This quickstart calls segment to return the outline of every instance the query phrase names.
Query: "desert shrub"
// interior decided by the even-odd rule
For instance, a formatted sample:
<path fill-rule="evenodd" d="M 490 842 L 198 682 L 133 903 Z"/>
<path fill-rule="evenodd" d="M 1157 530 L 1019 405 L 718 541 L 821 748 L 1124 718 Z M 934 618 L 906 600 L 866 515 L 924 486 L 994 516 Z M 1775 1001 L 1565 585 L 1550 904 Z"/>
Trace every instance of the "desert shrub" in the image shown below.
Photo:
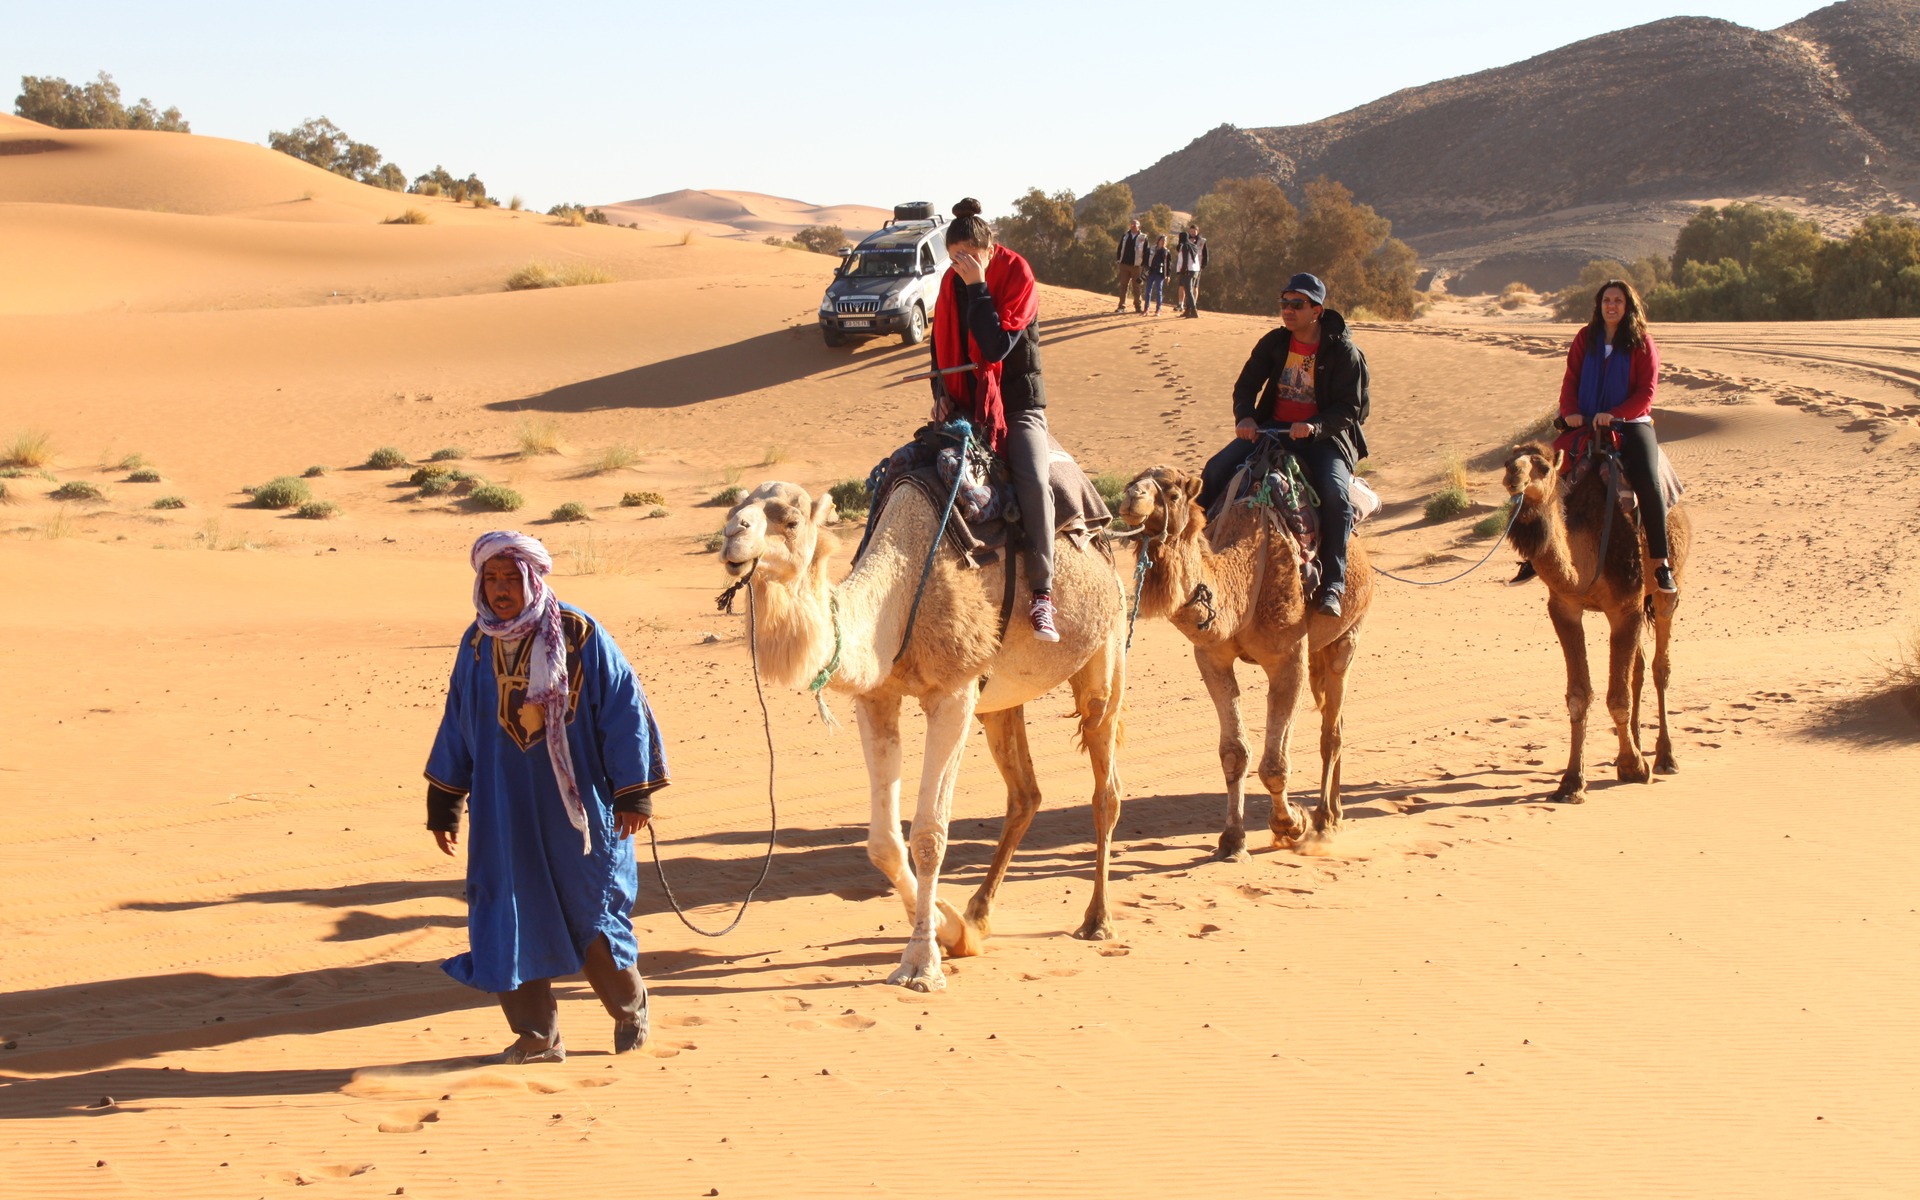
<path fill-rule="evenodd" d="M 498 202 L 490 197 L 483 194 L 472 194 L 469 201 L 475 209 L 486 209 L 498 207 Z"/>
<path fill-rule="evenodd" d="M 488 189 L 477 176 L 471 174 L 463 180 L 455 177 L 442 166 L 437 165 L 434 169 L 416 178 L 407 190 L 416 194 L 432 196 L 444 196 L 458 203 L 466 202 L 470 197 L 487 195 Z"/>
<path fill-rule="evenodd" d="M 324 116 L 307 119 L 289 131 L 272 131 L 267 139 L 269 147 L 338 175 L 387 190 L 400 191 L 405 181 L 404 173 L 396 165 L 384 163 L 380 150 L 368 144 L 356 142 Z"/>
<path fill-rule="evenodd" d="M 793 241 L 803 248 L 816 253 L 833 254 L 851 244 L 841 227 L 832 225 L 810 226 L 794 235 Z"/>
<path fill-rule="evenodd" d="M 611 225 L 610 219 L 599 209 L 573 203 L 562 203 L 554 206 L 548 210 L 548 214 L 557 218 L 559 223 L 576 227 L 586 224 Z"/>
<path fill-rule="evenodd" d="M 52 462 L 54 456 L 51 435 L 44 430 L 30 429 L 19 432 L 0 454 L 0 465 L 25 468 L 44 468 Z"/>
<path fill-rule="evenodd" d="M 1460 515 L 1469 509 L 1471 502 L 1464 488 L 1450 484 L 1437 492 L 1426 502 L 1424 510 L 1427 519 L 1434 521 L 1448 520 Z"/>
<path fill-rule="evenodd" d="M 711 498 L 710 503 L 719 506 L 730 507 L 738 503 L 745 496 L 745 489 L 737 485 L 732 485 L 722 489 Z"/>
<path fill-rule="evenodd" d="M 62 501 L 85 500 L 100 500 L 104 498 L 100 488 L 91 482 L 80 480 L 75 480 L 64 483 L 51 493 L 51 498 Z"/>
<path fill-rule="evenodd" d="M 1497 302 L 1499 308 L 1509 311 L 1523 307 L 1537 299 L 1537 296 L 1529 286 L 1522 282 L 1516 281 L 1507 284 L 1500 292 Z"/>
<path fill-rule="evenodd" d="M 282 476 L 247 490 L 256 506 L 269 509 L 283 509 L 303 504 L 312 499 L 311 491 L 303 479 L 291 476 Z"/>
<path fill-rule="evenodd" d="M 425 485 L 429 480 L 447 478 L 452 474 L 452 468 L 442 465 L 431 463 L 418 468 L 409 476 L 408 484 L 418 487 Z"/>
<path fill-rule="evenodd" d="M 428 180 L 418 181 L 407 190 L 411 193 L 430 197 L 440 197 L 442 190 L 441 186 L 437 181 Z"/>
<path fill-rule="evenodd" d="M 159 497 L 151 503 L 150 507 L 159 510 L 182 509 L 187 506 L 186 501 L 183 497 L 175 495 Z"/>
<path fill-rule="evenodd" d="M 130 472 L 126 481 L 132 483 L 157 483 L 162 481 L 162 477 L 156 469 L 149 467 L 141 467 Z"/>
<path fill-rule="evenodd" d="M 703 542 L 704 548 L 709 552 L 717 552 L 722 549 L 725 543 L 725 535 L 724 530 L 717 530 L 707 535 Z"/>
<path fill-rule="evenodd" d="M 131 452 L 122 456 L 111 465 L 117 470 L 132 471 L 150 465 L 143 453 Z"/>
<path fill-rule="evenodd" d="M 656 506 L 664 503 L 664 498 L 661 493 L 654 491 L 632 491 L 624 494 L 620 502 L 622 506 L 629 507 Z"/>
<path fill-rule="evenodd" d="M 1131 481 L 1131 476 L 1113 472 L 1104 472 L 1094 477 L 1092 481 L 1096 490 L 1106 503 L 1110 511 L 1117 515 L 1127 486 Z"/>
<path fill-rule="evenodd" d="M 539 261 L 534 261 L 510 275 L 505 283 L 508 290 L 527 290 L 609 283 L 614 281 L 612 274 L 603 268 L 586 263 L 572 263 L 555 266 Z"/>
<path fill-rule="evenodd" d="M 315 464 L 308 467 L 303 473 L 303 477 L 308 478 L 316 478 L 324 476 L 328 473 L 329 469 L 326 465 Z"/>
<path fill-rule="evenodd" d="M 788 448 L 782 444 L 770 444 L 765 448 L 760 465 L 766 467 L 777 465 L 787 460 L 788 456 Z"/>
<path fill-rule="evenodd" d="M 1447 487 L 1465 491 L 1470 483 L 1467 465 L 1461 454 L 1456 449 L 1446 448 L 1441 453 L 1441 476 Z"/>
<path fill-rule="evenodd" d="M 334 501 L 310 501 L 300 505 L 295 514 L 298 518 L 318 520 L 329 519 L 338 516 L 341 510 Z"/>
<path fill-rule="evenodd" d="M 696 236 L 694 230 L 688 229 L 682 235 L 679 244 L 683 246 L 691 246 L 695 240 Z"/>
<path fill-rule="evenodd" d="M 628 468 L 634 465 L 638 457 L 638 448 L 630 444 L 616 444 L 605 447 L 596 453 L 587 467 L 592 473 L 607 473 Z"/>
<path fill-rule="evenodd" d="M 585 505 L 578 502 L 566 502 L 553 509 L 550 515 L 550 519 L 556 522 L 565 522 L 582 521 L 591 519 L 591 514 Z"/>
<path fill-rule="evenodd" d="M 664 506 L 655 506 L 648 512 L 647 517 L 650 519 L 659 519 L 668 517 L 670 514 L 668 509 Z"/>
<path fill-rule="evenodd" d="M 434 450 L 428 457 L 428 461 L 432 463 L 461 460 L 467 457 L 467 452 L 463 447 L 449 446 Z"/>
<path fill-rule="evenodd" d="M 188 133 L 189 124 L 174 106 L 158 112 L 144 96 L 129 108 L 121 103 L 119 86 L 103 70 L 91 84 L 72 85 L 63 78 L 23 76 L 15 110 L 18 115 L 59 129 L 124 129 Z"/>
<path fill-rule="evenodd" d="M 499 485 L 485 485 L 474 488 L 469 497 L 474 505 L 484 510 L 505 512 L 516 511 L 524 505 L 524 498 L 515 490 Z"/>
<path fill-rule="evenodd" d="M 25 477 L 33 473 L 22 467 L 9 466 L 0 468 L 0 479 L 12 479 Z"/>
<path fill-rule="evenodd" d="M 1916 718 L 1920 718 L 1920 624 L 1916 624 L 1898 641 L 1895 658 L 1886 665 L 1883 689 L 1897 698 Z"/>
<path fill-rule="evenodd" d="M 508 206 L 510 210 L 515 212 L 522 211 L 524 207 L 524 201 L 521 195 L 515 194 L 510 199 Z"/>
<path fill-rule="evenodd" d="M 557 217 L 558 224 L 574 227 L 584 226 L 586 222 L 584 211 L 575 208 L 552 214 Z"/>
<path fill-rule="evenodd" d="M 409 207 L 396 216 L 386 219 L 381 223 L 391 225 L 423 225 L 431 222 L 431 218 L 427 213 L 420 209 Z"/>
<path fill-rule="evenodd" d="M 452 477 L 451 473 L 429 476 L 418 483 L 419 495 L 427 498 L 442 496 L 454 491 L 459 482 Z"/>
<path fill-rule="evenodd" d="M 377 449 L 370 454 L 365 464 L 368 468 L 384 470 L 402 467 L 409 465 L 409 459 L 399 448 L 391 446 L 384 446 Z"/>
<path fill-rule="evenodd" d="M 762 239 L 763 244 L 783 249 L 801 251 L 807 251 L 806 247 L 795 241 L 780 238 L 776 235 L 768 235 Z"/>
<path fill-rule="evenodd" d="M 517 426 L 515 435 L 519 453 L 523 457 L 561 453 L 558 424 L 550 419 L 522 419 Z"/>
<path fill-rule="evenodd" d="M 1472 533 L 1477 537 L 1485 538 L 1501 534 L 1506 530 L 1510 515 L 1509 510 L 1504 507 L 1483 517 L 1472 526 Z"/>
<path fill-rule="evenodd" d="M 14 503 L 14 498 L 6 482 L 0 480 L 0 504 Z"/>
<path fill-rule="evenodd" d="M 853 517 L 868 512 L 873 499 L 865 479 L 844 479 L 832 485 L 828 493 L 839 513 L 844 517 Z"/>

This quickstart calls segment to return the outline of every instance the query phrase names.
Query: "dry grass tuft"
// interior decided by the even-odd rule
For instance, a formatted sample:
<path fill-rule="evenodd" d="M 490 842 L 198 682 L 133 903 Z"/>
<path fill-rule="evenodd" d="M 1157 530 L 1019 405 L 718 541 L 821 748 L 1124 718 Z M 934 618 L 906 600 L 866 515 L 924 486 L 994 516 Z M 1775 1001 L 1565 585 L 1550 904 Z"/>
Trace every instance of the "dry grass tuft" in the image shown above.
<path fill-rule="evenodd" d="M 303 479 L 291 476 L 281 476 L 257 486 L 245 489 L 257 507 L 272 509 L 284 509 L 307 503 L 312 499 L 311 491 Z"/>
<path fill-rule="evenodd" d="M 117 460 L 109 464 L 110 468 L 125 471 L 133 471 L 148 466 L 148 461 L 143 454 L 136 452 L 123 455 Z"/>
<path fill-rule="evenodd" d="M 1467 512 L 1471 505 L 1471 501 L 1464 489 L 1456 486 L 1448 486 L 1435 493 L 1426 503 L 1424 510 L 1428 520 L 1435 521 L 1448 520 Z"/>
<path fill-rule="evenodd" d="M 468 456 L 465 448 L 456 446 L 438 448 L 429 455 L 428 461 L 434 463 L 462 460 Z"/>
<path fill-rule="evenodd" d="M 395 469 L 409 465 L 409 459 L 399 448 L 391 446 L 383 446 L 372 452 L 366 462 L 366 468 L 383 470 Z"/>
<path fill-rule="evenodd" d="M 787 447 L 781 444 L 771 444 L 765 448 L 760 465 L 764 467 L 770 467 L 784 462 L 788 457 Z"/>
<path fill-rule="evenodd" d="M 664 497 L 661 493 L 654 491 L 634 491 L 623 494 L 620 504 L 626 507 L 659 506 L 664 504 Z"/>
<path fill-rule="evenodd" d="M 519 454 L 524 457 L 561 453 L 561 445 L 558 423 L 550 419 L 522 419 L 517 426 L 515 436 Z"/>
<path fill-rule="evenodd" d="M 171 495 L 158 498 L 151 503 L 150 508 L 158 510 L 182 509 L 188 506 L 185 498 L 177 495 Z"/>
<path fill-rule="evenodd" d="M 550 514 L 550 519 L 555 522 L 570 522 L 591 520 L 591 514 L 584 504 L 577 502 L 566 502 L 552 510 Z"/>
<path fill-rule="evenodd" d="M 29 429 L 18 433 L 0 454 L 0 465 L 28 468 L 45 468 L 53 462 L 54 456 L 51 434 L 44 430 Z"/>
<path fill-rule="evenodd" d="M 315 464 L 308 467 L 303 473 L 303 477 L 308 478 L 316 478 L 324 476 L 328 473 L 329 469 L 326 465 Z"/>
<path fill-rule="evenodd" d="M 589 473 L 602 474 L 630 468 L 637 462 L 639 455 L 638 448 L 631 444 L 616 444 L 605 447 L 596 453 L 588 465 Z"/>
<path fill-rule="evenodd" d="M 872 499 L 866 479 L 844 479 L 830 486 L 829 495 L 841 517 L 847 519 L 858 519 L 870 510 Z"/>
<path fill-rule="evenodd" d="M 1441 451 L 1441 475 L 1444 485 L 1449 488 L 1456 488 L 1464 492 L 1470 487 L 1470 479 L 1467 464 L 1460 452 L 1453 448 L 1446 448 Z"/>
<path fill-rule="evenodd" d="M 696 236 L 695 232 L 690 229 L 684 231 L 679 244 L 683 246 L 689 246 L 694 243 Z"/>
<path fill-rule="evenodd" d="M 1507 528 L 1511 514 L 1508 508 L 1504 507 L 1486 515 L 1473 525 L 1471 531 L 1474 536 L 1482 538 L 1503 534 Z"/>
<path fill-rule="evenodd" d="M 126 482 L 135 483 L 157 483 L 162 481 L 162 477 L 158 471 L 151 467 L 142 466 L 132 470 L 127 477 Z"/>
<path fill-rule="evenodd" d="M 299 506 L 295 514 L 298 518 L 319 520 L 332 519 L 340 514 L 340 507 L 333 501 L 310 501 Z"/>
<path fill-rule="evenodd" d="M 72 535 L 75 531 L 72 519 L 68 510 L 61 508 L 55 510 L 39 529 L 40 536 L 47 540 L 58 540 Z"/>
<path fill-rule="evenodd" d="M 385 219 L 382 223 L 389 225 L 422 225 L 430 223 L 431 219 L 429 215 L 421 209 L 409 207 L 397 216 Z"/>
<path fill-rule="evenodd" d="M 507 290 L 528 290 L 610 283 L 615 281 L 613 275 L 604 268 L 592 264 L 573 263 L 556 266 L 535 260 L 508 277 L 506 284 Z"/>
<path fill-rule="evenodd" d="M 1883 682 L 1884 690 L 1895 697 L 1916 719 L 1920 719 L 1920 624 L 1915 624 L 1898 643 L 1895 658 L 1887 665 Z"/>
<path fill-rule="evenodd" d="M 744 488 L 735 485 L 726 487 L 712 497 L 710 501 L 712 505 L 730 508 L 734 505 L 739 503 L 746 493 Z"/>
<path fill-rule="evenodd" d="M 52 499 L 63 501 L 97 501 L 105 499 L 99 486 L 85 480 L 74 480 L 64 483 L 50 494 Z"/>
<path fill-rule="evenodd" d="M 468 498 L 474 506 L 487 511 L 507 512 L 516 511 L 524 505 L 524 498 L 515 490 L 503 486 L 490 484 L 474 488 Z"/>

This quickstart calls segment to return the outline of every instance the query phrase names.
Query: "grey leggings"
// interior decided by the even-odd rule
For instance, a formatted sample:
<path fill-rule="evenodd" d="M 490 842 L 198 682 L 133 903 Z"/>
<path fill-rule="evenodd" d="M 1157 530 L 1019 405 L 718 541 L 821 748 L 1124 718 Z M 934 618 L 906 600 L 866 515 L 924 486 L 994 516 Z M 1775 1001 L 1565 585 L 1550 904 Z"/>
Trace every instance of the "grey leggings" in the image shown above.
<path fill-rule="evenodd" d="M 1050 448 L 1045 409 L 1027 409 L 1007 413 L 1008 431 L 1001 451 L 1011 473 L 1022 516 L 1022 528 L 1027 541 L 1026 560 L 1030 590 L 1036 594 L 1052 590 L 1055 515 L 1050 480 Z"/>
<path fill-rule="evenodd" d="M 596 937 L 584 955 L 582 972 L 609 1015 L 618 1023 L 647 1025 L 647 993 L 637 965 L 622 969 L 615 964 L 605 937 Z M 549 979 L 527 980 L 516 991 L 495 993 L 511 1029 L 521 1036 L 542 1039 L 551 1044 L 558 1035 L 556 1002 Z"/>

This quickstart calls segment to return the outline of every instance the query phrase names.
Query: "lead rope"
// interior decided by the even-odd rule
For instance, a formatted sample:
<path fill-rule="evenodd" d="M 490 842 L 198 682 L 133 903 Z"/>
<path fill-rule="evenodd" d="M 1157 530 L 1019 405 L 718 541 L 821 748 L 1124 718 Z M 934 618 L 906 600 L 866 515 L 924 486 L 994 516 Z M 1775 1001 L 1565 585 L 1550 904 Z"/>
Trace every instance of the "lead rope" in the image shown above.
<path fill-rule="evenodd" d="M 958 467 L 954 484 L 943 512 L 941 520 L 930 545 L 899 647 L 892 661 L 897 663 L 909 645 L 919 609 L 935 558 L 941 545 L 961 487 L 965 480 L 968 454 L 972 444 L 972 426 L 964 421 L 956 421 L 963 429 Z M 1013 563 L 1009 560 L 1008 569 L 1013 569 Z"/>
<path fill-rule="evenodd" d="M 1153 565 L 1151 557 L 1151 545 L 1153 538 L 1142 539 L 1135 575 L 1135 588 L 1128 618 L 1128 628 L 1125 649 L 1130 651 L 1141 600 L 1141 595 L 1146 575 Z"/>
<path fill-rule="evenodd" d="M 748 637 L 756 695 L 762 715 L 769 760 L 768 777 L 769 827 L 767 846 L 758 878 L 749 889 L 733 919 L 717 932 L 703 929 L 690 920 L 668 881 L 660 855 L 657 834 L 650 820 L 647 826 L 656 872 L 673 911 L 687 928 L 703 937 L 716 938 L 726 935 L 739 925 L 759 889 L 768 877 L 774 853 L 778 824 L 775 784 L 776 761 L 769 714 L 762 687 L 757 656 L 757 607 L 753 591 L 749 587 Z M 721 594 L 717 605 L 723 610 L 728 609 L 735 594 L 750 581 L 753 574 L 751 569 L 741 580 L 730 586 Z"/>
<path fill-rule="evenodd" d="M 1479 562 L 1453 576 L 1441 580 L 1423 581 L 1403 577 L 1376 565 L 1370 568 L 1375 572 L 1400 582 L 1416 586 L 1432 587 L 1451 583 L 1463 578 L 1484 566 L 1506 541 L 1521 512 L 1520 497 L 1515 497 L 1510 502 L 1511 512 L 1506 529 L 1499 538 L 1494 540 L 1487 553 Z"/>

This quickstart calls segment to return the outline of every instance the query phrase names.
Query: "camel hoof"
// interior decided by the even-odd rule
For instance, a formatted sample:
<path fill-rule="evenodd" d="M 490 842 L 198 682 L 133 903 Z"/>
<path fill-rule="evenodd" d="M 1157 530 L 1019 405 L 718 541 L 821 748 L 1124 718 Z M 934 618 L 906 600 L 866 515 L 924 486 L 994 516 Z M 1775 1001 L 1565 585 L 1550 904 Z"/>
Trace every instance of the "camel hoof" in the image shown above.
<path fill-rule="evenodd" d="M 1650 783 L 1652 779 L 1652 772 L 1644 759 L 1640 760 L 1620 763 L 1615 767 L 1618 781 L 1628 783 Z"/>
<path fill-rule="evenodd" d="M 936 966 L 921 968 L 914 968 L 904 964 L 889 975 L 888 984 L 899 986 L 915 992 L 926 993 L 946 990 L 946 979 L 943 972 Z"/>
<path fill-rule="evenodd" d="M 1583 788 L 1570 789 L 1563 788 L 1553 793 L 1550 798 L 1552 802 L 1567 804 L 1582 804 L 1586 802 L 1586 795 Z"/>
<path fill-rule="evenodd" d="M 1091 941 L 1110 941 L 1114 935 L 1108 917 L 1102 916 L 1090 916 L 1074 934 L 1077 939 Z"/>
<path fill-rule="evenodd" d="M 1247 863 L 1251 861 L 1251 854 L 1242 843 L 1230 849 L 1225 843 L 1218 847 L 1210 856 L 1209 861 L 1218 862 Z"/>
<path fill-rule="evenodd" d="M 1654 768 L 1655 774 L 1666 775 L 1671 775 L 1679 773 L 1679 768 L 1676 760 L 1670 755 L 1656 757 Z"/>
<path fill-rule="evenodd" d="M 941 943 L 945 957 L 954 958 L 974 957 L 983 953 L 989 930 L 984 922 L 977 926 L 970 922 L 963 925 L 960 936 L 950 943 Z"/>

